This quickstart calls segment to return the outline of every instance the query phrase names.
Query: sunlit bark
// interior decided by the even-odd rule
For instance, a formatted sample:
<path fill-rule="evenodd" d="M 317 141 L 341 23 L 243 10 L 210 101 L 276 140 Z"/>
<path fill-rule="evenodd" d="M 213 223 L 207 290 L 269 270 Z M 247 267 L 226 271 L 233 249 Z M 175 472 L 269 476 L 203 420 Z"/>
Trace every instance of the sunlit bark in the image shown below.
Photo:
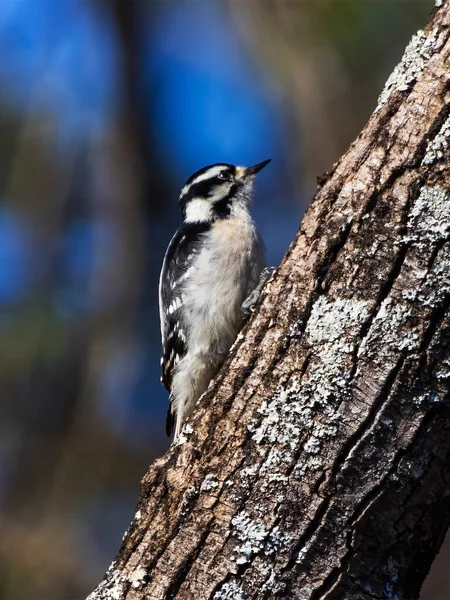
<path fill-rule="evenodd" d="M 331 598 L 416 598 L 450 521 L 450 405 L 450 161 L 448 152 L 450 123 L 450 2 L 434 11 L 427 29 L 414 37 L 380 97 L 379 104 L 362 133 L 322 183 L 285 258 L 265 290 L 259 310 L 234 347 L 217 380 L 201 400 L 178 445 L 153 464 L 143 479 L 139 504 L 119 554 L 91 599 L 160 599 Z"/>

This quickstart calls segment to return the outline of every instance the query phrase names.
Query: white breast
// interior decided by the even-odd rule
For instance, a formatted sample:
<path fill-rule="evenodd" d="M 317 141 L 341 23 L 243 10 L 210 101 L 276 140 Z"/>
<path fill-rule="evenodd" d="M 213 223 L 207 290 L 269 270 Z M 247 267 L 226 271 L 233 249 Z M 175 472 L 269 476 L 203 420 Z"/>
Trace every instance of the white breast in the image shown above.
<path fill-rule="evenodd" d="M 194 266 L 195 268 L 184 289 L 183 300 L 186 318 L 190 321 L 188 328 L 190 337 L 188 345 L 193 352 L 203 354 L 228 352 L 243 324 L 240 307 L 245 299 L 258 283 L 260 274 L 265 265 L 263 243 L 248 212 L 243 208 L 242 213 L 216 222 L 208 234 L 203 248 Z"/>

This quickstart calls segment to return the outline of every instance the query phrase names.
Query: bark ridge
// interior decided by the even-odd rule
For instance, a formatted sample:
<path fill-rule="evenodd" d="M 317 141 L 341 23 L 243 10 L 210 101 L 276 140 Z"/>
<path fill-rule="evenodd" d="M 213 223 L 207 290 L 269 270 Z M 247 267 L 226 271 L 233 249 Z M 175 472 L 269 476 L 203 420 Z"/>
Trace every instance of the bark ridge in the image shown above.
<path fill-rule="evenodd" d="M 414 36 L 384 89 L 368 125 L 322 183 L 283 262 L 267 286 L 257 314 L 233 347 L 230 357 L 184 429 L 180 442 L 150 468 L 143 480 L 139 504 L 119 554 L 90 600 L 186 599 L 231 600 L 280 598 L 313 599 L 415 598 L 450 523 L 450 157 L 450 13 L 448 1 L 433 12 L 428 27 Z"/>

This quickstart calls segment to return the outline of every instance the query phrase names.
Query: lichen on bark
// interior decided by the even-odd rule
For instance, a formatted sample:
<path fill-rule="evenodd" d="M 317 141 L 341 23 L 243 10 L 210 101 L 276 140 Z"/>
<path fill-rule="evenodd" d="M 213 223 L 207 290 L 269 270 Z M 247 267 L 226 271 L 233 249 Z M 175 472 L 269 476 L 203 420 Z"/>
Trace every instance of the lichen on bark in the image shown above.
<path fill-rule="evenodd" d="M 450 163 L 445 138 L 450 110 L 450 6 L 448 1 L 433 13 L 428 27 L 415 38 L 385 88 L 378 107 L 359 137 L 321 185 L 283 262 L 265 290 L 258 311 L 232 349 L 229 358 L 184 429 L 181 443 L 152 465 L 143 480 L 138 509 L 117 558 L 90 600 L 289 598 L 415 598 L 450 522 L 450 196 Z"/>

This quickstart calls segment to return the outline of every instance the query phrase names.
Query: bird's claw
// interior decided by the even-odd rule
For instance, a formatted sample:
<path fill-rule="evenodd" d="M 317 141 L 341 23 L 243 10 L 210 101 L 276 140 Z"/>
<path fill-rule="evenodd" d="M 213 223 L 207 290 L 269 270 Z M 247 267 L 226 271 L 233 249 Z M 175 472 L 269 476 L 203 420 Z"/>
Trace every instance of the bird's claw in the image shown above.
<path fill-rule="evenodd" d="M 248 319 L 254 311 L 256 307 L 258 301 L 263 289 L 274 272 L 276 271 L 276 267 L 266 267 L 262 272 L 260 276 L 260 280 L 257 286 L 249 295 L 245 300 L 241 306 L 241 312 L 244 318 Z"/>

